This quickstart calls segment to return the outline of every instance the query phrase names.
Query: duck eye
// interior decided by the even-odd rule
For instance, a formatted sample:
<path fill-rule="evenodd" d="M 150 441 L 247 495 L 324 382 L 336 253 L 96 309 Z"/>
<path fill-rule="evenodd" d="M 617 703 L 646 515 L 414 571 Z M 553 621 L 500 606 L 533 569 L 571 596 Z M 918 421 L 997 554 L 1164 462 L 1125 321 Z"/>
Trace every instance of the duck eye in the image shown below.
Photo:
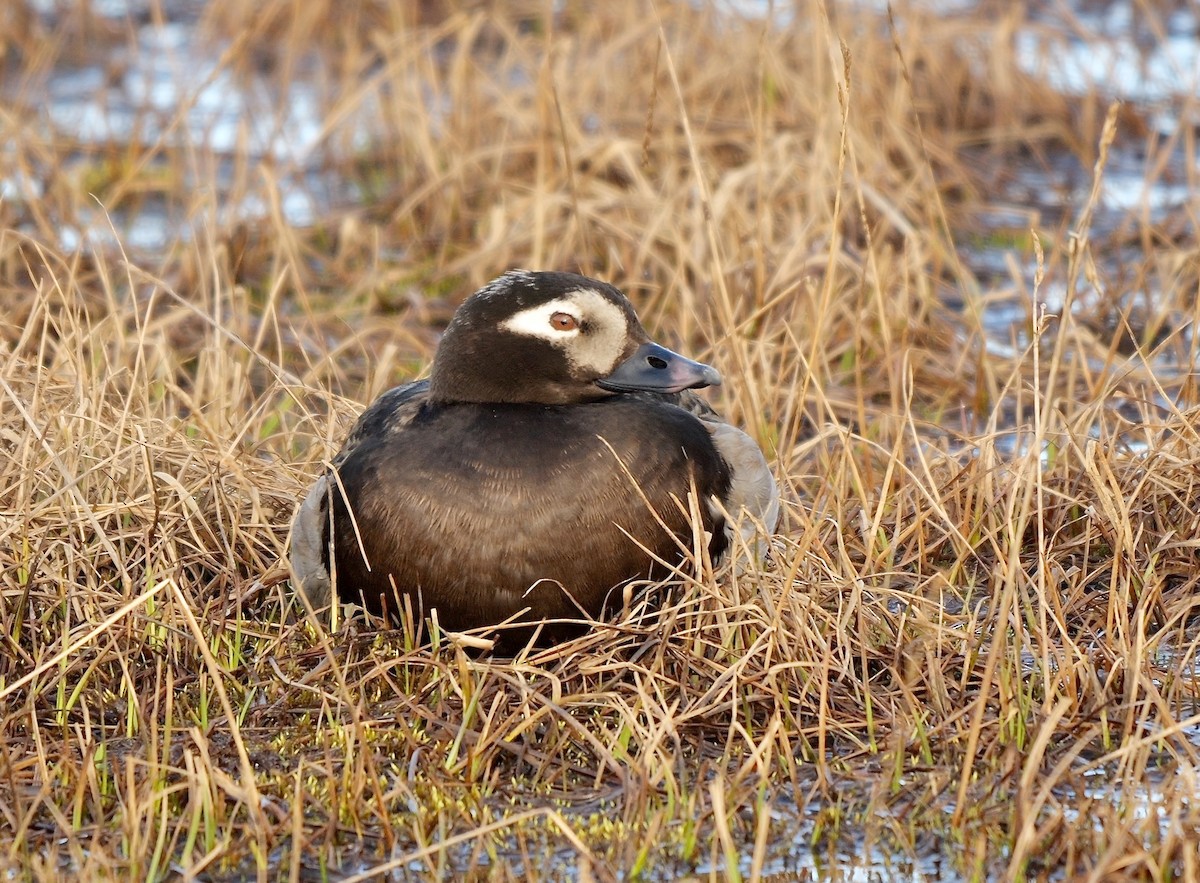
<path fill-rule="evenodd" d="M 555 330 L 565 332 L 575 330 L 579 327 L 579 323 L 576 317 L 564 312 L 555 312 L 550 318 L 550 324 Z"/>

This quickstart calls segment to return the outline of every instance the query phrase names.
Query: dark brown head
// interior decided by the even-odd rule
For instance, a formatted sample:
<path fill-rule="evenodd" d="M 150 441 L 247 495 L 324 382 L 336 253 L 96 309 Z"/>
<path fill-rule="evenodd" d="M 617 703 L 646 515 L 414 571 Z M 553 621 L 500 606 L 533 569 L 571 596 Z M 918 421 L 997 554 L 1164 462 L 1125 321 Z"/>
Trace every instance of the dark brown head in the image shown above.
<path fill-rule="evenodd" d="M 647 391 L 667 393 L 719 384 L 721 376 L 711 367 L 690 360 L 650 341 L 626 296 L 609 284 L 570 273 L 509 271 L 469 297 L 457 311 L 438 348 L 431 377 L 430 399 L 443 402 L 567 404 L 598 400 L 622 392 Z"/>

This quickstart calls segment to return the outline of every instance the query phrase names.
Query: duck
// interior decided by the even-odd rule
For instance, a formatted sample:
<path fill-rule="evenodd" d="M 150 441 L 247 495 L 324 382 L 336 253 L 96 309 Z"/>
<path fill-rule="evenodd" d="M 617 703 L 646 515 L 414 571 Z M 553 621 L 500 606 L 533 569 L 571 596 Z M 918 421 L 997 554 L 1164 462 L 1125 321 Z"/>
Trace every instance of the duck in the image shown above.
<path fill-rule="evenodd" d="M 293 518 L 289 559 L 293 585 L 314 611 L 338 602 L 355 604 L 392 623 L 436 621 L 441 630 L 460 633 L 509 626 L 519 640 L 534 632 L 550 640 L 575 635 L 622 603 L 625 586 L 668 576 L 689 556 L 696 534 L 688 501 L 693 493 L 711 559 L 717 561 L 730 549 L 737 519 L 746 538 L 775 531 L 780 509 L 778 488 L 762 450 L 748 434 L 722 419 L 695 391 L 722 383 L 718 371 L 651 340 L 628 298 L 611 284 L 567 272 L 512 270 L 493 280 L 461 302 L 438 343 L 429 377 L 390 389 L 363 411 L 340 450 L 301 501 Z"/>

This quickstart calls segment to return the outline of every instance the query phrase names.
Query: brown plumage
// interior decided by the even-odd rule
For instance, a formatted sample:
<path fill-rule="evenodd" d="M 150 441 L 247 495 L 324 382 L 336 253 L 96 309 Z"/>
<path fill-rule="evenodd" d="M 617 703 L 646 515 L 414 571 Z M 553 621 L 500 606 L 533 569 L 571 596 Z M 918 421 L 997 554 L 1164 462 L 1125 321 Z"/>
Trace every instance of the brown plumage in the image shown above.
<path fill-rule="evenodd" d="M 630 581 L 664 575 L 692 543 L 693 528 L 684 508 L 690 491 L 699 495 L 703 528 L 712 533 L 710 552 L 718 557 L 729 543 L 719 506 L 742 505 L 737 488 L 770 482 L 764 509 L 753 513 L 773 528 L 778 506 L 773 480 L 757 447 L 745 434 L 723 423 L 692 393 L 684 393 L 691 410 L 675 405 L 684 389 L 720 382 L 715 371 L 650 343 L 626 298 L 612 286 L 572 274 L 516 272 L 501 277 L 464 302 L 438 348 L 431 379 L 391 389 L 364 412 L 338 456 L 301 505 L 293 527 L 292 562 L 295 581 L 316 607 L 329 603 L 335 586 L 339 598 L 396 620 L 406 600 L 420 618 L 434 609 L 443 628 L 462 630 L 492 626 L 520 613 L 522 622 L 599 617 Z M 730 460 L 741 463 L 742 476 L 732 474 Z M 571 631 L 551 625 L 546 635 Z"/>

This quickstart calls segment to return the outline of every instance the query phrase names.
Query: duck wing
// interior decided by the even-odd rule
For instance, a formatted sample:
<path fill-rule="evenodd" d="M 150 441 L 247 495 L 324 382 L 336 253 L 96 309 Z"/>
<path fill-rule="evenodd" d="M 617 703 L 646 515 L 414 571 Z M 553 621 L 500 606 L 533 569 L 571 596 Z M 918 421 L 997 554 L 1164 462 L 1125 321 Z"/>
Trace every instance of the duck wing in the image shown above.
<path fill-rule="evenodd" d="M 693 390 L 672 394 L 636 393 L 640 397 L 667 401 L 689 412 L 699 419 L 708 430 L 719 453 L 729 467 L 731 475 L 730 489 L 722 502 L 735 523 L 739 523 L 741 536 L 749 543 L 754 537 L 759 523 L 769 535 L 774 532 L 778 524 L 780 513 L 780 497 L 776 480 L 760 447 L 746 432 L 729 423 L 703 398 Z"/>
<path fill-rule="evenodd" d="M 329 497 L 335 486 L 327 470 L 310 488 L 297 510 L 292 525 L 289 559 L 295 587 L 307 598 L 314 610 L 328 606 L 332 600 L 329 539 L 330 513 Z M 351 430 L 342 448 L 331 463 L 336 469 L 367 439 L 387 434 L 409 423 L 427 398 L 430 383 L 427 379 L 409 383 L 390 389 L 373 402 L 360 416 Z"/>

